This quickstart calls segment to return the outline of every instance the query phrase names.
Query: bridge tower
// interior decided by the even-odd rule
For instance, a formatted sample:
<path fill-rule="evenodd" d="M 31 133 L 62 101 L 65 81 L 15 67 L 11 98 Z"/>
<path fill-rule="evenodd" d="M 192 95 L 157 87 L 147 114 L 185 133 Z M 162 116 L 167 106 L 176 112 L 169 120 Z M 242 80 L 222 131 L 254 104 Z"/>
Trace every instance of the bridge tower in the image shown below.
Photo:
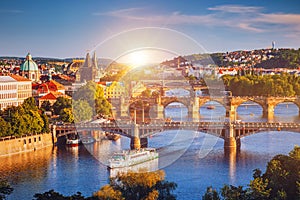
<path fill-rule="evenodd" d="M 151 113 L 151 117 L 155 119 L 164 119 L 164 108 L 161 102 L 161 96 L 158 96 L 156 99 L 155 105 L 152 106 L 151 111 L 152 111 Z"/>

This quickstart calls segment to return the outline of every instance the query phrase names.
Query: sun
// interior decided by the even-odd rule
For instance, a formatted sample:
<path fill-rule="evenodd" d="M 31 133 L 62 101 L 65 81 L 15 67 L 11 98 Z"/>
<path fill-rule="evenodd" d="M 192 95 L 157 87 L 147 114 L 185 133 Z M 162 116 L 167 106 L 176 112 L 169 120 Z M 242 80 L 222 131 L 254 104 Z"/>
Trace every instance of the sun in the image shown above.
<path fill-rule="evenodd" d="M 148 51 L 143 49 L 139 50 L 136 50 L 128 52 L 126 54 L 119 58 L 119 62 L 127 64 L 135 68 L 136 67 L 140 67 L 145 66 L 145 65 L 150 63 L 150 59 L 151 57 Z"/>
<path fill-rule="evenodd" d="M 149 64 L 149 58 L 146 52 L 141 50 L 139 51 L 134 51 L 128 54 L 128 63 L 134 66 L 134 67 L 138 67 L 146 65 L 148 62 Z"/>

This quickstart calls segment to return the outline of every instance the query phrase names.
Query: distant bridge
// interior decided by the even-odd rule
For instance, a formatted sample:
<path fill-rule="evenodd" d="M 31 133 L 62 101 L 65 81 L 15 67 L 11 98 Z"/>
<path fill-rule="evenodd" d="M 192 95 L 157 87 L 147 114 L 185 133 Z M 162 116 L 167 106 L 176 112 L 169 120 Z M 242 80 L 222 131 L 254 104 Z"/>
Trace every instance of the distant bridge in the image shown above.
<path fill-rule="evenodd" d="M 238 106 L 248 101 L 251 101 L 261 106 L 263 111 L 263 116 L 270 122 L 272 122 L 274 118 L 274 109 L 279 103 L 290 102 L 294 103 L 298 107 L 300 113 L 300 97 L 274 97 L 252 96 L 196 96 L 193 94 L 189 96 L 159 96 L 155 98 L 126 98 L 112 99 L 111 102 L 113 106 L 113 114 L 116 119 L 129 116 L 129 108 L 134 102 L 138 101 L 147 102 L 152 108 L 153 119 L 154 118 L 164 119 L 164 109 L 170 104 L 176 102 L 181 103 L 187 107 L 188 111 L 188 118 L 196 122 L 199 121 L 199 110 L 206 102 L 213 101 L 217 102 L 224 106 L 226 111 L 226 115 L 231 121 L 235 120 Z"/>

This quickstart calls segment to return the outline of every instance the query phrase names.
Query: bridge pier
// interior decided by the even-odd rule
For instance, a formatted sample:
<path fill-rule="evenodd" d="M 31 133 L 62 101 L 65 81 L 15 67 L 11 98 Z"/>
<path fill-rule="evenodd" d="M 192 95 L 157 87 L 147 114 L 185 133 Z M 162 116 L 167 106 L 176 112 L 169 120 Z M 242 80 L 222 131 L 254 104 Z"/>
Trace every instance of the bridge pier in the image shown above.
<path fill-rule="evenodd" d="M 139 125 L 137 124 L 133 124 L 131 128 L 132 138 L 131 136 L 130 148 L 133 149 L 140 149 L 141 147 L 141 142 L 139 134 Z"/>
<path fill-rule="evenodd" d="M 53 145 L 56 145 L 57 143 L 57 138 L 56 129 L 56 125 L 52 125 L 51 127 L 50 125 L 50 129 L 52 134 L 52 141 Z"/>
<path fill-rule="evenodd" d="M 269 103 L 267 104 L 265 104 L 267 105 L 263 107 L 263 117 L 267 118 L 268 120 L 268 122 L 272 122 L 274 118 L 274 105 L 273 105 Z"/>
<path fill-rule="evenodd" d="M 232 151 L 237 151 L 235 150 L 240 149 L 241 143 L 239 138 L 236 138 L 235 131 L 235 130 L 232 123 L 230 123 L 225 131 L 224 146 L 225 153 L 227 151 L 231 152 Z"/>

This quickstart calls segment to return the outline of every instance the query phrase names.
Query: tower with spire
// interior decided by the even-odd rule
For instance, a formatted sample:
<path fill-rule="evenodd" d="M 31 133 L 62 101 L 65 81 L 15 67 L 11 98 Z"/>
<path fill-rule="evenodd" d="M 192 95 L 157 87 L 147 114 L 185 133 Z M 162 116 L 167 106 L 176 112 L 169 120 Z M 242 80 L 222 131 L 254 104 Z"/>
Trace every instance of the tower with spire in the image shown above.
<path fill-rule="evenodd" d="M 85 61 L 84 63 L 79 69 L 76 74 L 76 82 L 78 83 L 82 83 L 93 80 L 94 81 L 96 77 L 97 69 L 98 66 L 97 59 L 95 51 L 91 60 L 90 55 L 88 52 L 86 55 Z"/>

